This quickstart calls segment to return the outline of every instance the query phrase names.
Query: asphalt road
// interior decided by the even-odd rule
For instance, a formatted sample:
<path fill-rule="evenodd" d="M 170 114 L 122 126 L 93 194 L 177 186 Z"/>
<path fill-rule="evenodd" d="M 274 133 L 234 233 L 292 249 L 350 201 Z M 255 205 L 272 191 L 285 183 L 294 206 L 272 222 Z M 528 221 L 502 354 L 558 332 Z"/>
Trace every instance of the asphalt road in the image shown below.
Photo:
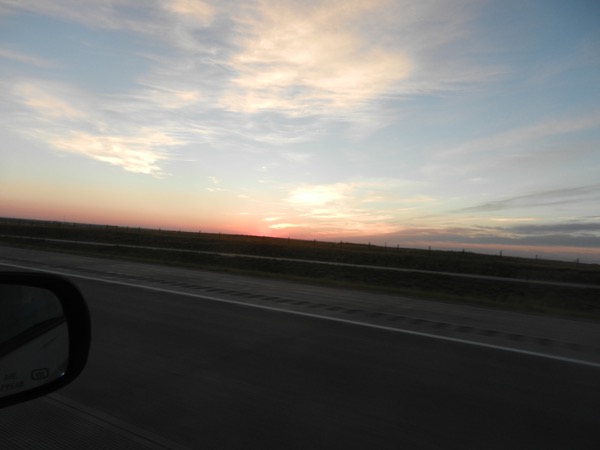
<path fill-rule="evenodd" d="M 92 318 L 93 334 L 89 363 L 80 378 L 48 400 L 37 400 L 13 409 L 19 431 L 1 430 L 0 447 L 18 448 L 24 434 L 39 435 L 28 448 L 48 448 L 48 435 L 58 432 L 58 444 L 70 442 L 70 427 L 84 416 L 95 420 L 97 427 L 84 429 L 82 445 L 88 447 L 111 430 L 117 443 L 124 435 L 145 438 L 138 449 L 153 441 L 157 448 L 184 446 L 190 448 L 256 448 L 483 449 L 597 449 L 600 445 L 600 367 L 509 351 L 294 314 L 125 285 L 75 278 L 88 302 Z M 52 398 L 65 402 L 73 413 L 62 427 L 46 425 L 52 419 L 37 411 L 47 407 Z M 8 407 L 0 415 L 0 425 L 12 417 Z"/>
<path fill-rule="evenodd" d="M 90 305 L 94 331 L 90 362 L 81 378 L 61 392 L 63 396 L 184 445 L 194 448 L 568 448 L 596 448 L 600 442 L 600 411 L 599 369 L 519 354 L 270 311 L 97 282 L 77 280 Z"/>

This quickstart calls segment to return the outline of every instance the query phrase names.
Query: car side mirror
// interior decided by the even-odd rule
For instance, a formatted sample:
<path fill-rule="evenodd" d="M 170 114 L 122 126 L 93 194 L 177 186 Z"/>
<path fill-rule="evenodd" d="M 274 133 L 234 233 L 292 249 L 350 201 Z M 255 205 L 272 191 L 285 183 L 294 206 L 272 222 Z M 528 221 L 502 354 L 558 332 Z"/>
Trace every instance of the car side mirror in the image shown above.
<path fill-rule="evenodd" d="M 82 371 L 86 363 L 90 346 L 91 332 L 89 312 L 85 301 L 78 288 L 70 281 L 62 277 L 45 273 L 0 272 L 0 407 L 5 407 L 42 396 L 61 388 L 73 381 Z"/>

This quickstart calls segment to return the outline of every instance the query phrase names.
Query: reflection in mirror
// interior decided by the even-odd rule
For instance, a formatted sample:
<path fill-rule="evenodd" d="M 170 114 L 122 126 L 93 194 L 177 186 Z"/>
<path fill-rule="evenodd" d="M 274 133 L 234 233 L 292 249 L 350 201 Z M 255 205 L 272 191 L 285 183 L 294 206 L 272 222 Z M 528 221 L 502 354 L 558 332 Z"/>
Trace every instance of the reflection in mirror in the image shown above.
<path fill-rule="evenodd" d="M 49 290 L 31 286 L 11 285 L 0 285 L 0 398 L 37 387 L 52 382 L 64 375 L 68 363 L 69 353 L 69 335 L 66 321 L 60 300 Z"/>

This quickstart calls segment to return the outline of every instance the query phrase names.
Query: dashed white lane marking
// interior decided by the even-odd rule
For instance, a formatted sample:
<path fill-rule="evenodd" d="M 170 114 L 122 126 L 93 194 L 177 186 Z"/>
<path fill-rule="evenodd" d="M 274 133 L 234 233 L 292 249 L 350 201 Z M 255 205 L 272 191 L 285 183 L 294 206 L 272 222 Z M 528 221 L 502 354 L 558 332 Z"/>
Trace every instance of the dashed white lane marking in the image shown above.
<path fill-rule="evenodd" d="M 437 335 L 429 333 L 404 329 L 335 317 L 321 315 L 313 313 L 291 310 L 221 298 L 143 285 L 64 272 L 5 263 L 0 263 L 0 265 L 44 272 L 96 281 L 178 295 L 254 308 L 273 311 L 324 320 L 381 330 L 417 336 L 470 345 L 515 353 L 597 368 L 600 368 L 600 363 L 527 350 L 451 337 Z"/>

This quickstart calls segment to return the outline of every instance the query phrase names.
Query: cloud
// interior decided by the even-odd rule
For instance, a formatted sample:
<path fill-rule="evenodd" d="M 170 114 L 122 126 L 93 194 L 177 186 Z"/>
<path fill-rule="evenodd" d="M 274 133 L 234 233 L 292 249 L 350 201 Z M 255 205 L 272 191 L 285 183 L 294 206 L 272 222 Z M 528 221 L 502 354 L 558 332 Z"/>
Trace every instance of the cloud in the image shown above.
<path fill-rule="evenodd" d="M 60 118 L 75 119 L 83 117 L 84 113 L 71 103 L 65 99 L 65 90 L 60 85 L 52 84 L 51 89 L 47 89 L 48 85 L 39 84 L 32 81 L 24 81 L 14 85 L 13 91 L 18 100 L 28 107 L 32 109 L 41 116 L 60 119 Z"/>
<path fill-rule="evenodd" d="M 309 153 L 302 153 L 284 152 L 281 156 L 288 160 L 297 163 L 305 163 L 309 161 L 311 159 L 312 155 Z"/>
<path fill-rule="evenodd" d="M 82 132 L 72 132 L 64 136 L 46 135 L 45 140 L 54 147 L 63 151 L 84 155 L 93 159 L 121 167 L 127 171 L 158 176 L 163 174 L 158 164 L 161 160 L 166 159 L 166 154 L 162 149 L 180 144 L 177 140 L 158 131 L 147 129 L 141 129 L 137 135 L 131 136 L 104 136 Z"/>
<path fill-rule="evenodd" d="M 9 59 L 33 66 L 44 68 L 52 68 L 56 67 L 56 64 L 46 59 L 40 57 L 27 54 L 22 52 L 16 51 L 9 49 L 0 47 L 0 58 L 4 58 Z"/>
<path fill-rule="evenodd" d="M 411 86 L 420 80 L 430 80 L 433 86 L 444 71 L 440 66 L 428 68 L 429 53 L 440 51 L 448 43 L 464 35 L 469 14 L 462 0 L 447 3 L 438 1 L 411 2 L 356 0 L 342 3 L 331 0 L 303 3 L 291 1 L 228 2 L 227 8 L 220 3 L 185 0 L 149 1 L 141 8 L 132 0 L 110 0 L 92 3 L 83 8 L 73 0 L 46 2 L 23 0 L 11 4 L 12 8 L 72 21 L 97 29 L 130 31 L 150 36 L 158 42 L 170 44 L 175 51 L 145 55 L 153 64 L 152 70 L 135 81 L 148 87 L 149 98 L 167 109 L 200 104 L 207 110 L 216 109 L 241 113 L 222 122 L 234 129 L 244 129 L 239 124 L 252 126 L 245 137 L 276 145 L 310 139 L 322 125 L 321 119 L 362 123 L 366 133 L 381 126 L 382 121 L 390 120 L 385 109 L 373 102 L 407 92 L 409 77 Z M 265 128 L 263 119 L 255 121 L 246 113 L 273 112 L 279 115 L 276 127 Z M 312 122 L 284 122 L 297 117 L 313 118 Z M 462 61 L 453 70 L 469 73 Z M 360 136 L 361 132 L 355 125 L 352 132 Z"/>
<path fill-rule="evenodd" d="M 154 104 L 159 108 L 166 110 L 176 110 L 196 105 L 202 101 L 202 93 L 196 89 L 178 89 L 168 86 L 148 86 L 133 94 L 132 99 L 135 98 L 141 103 Z"/>
<path fill-rule="evenodd" d="M 271 212 L 266 216 L 271 224 L 268 228 L 276 230 L 293 226 L 297 235 L 310 236 L 338 236 L 354 234 L 361 235 L 372 233 L 387 233 L 398 229 L 398 224 L 433 200 L 427 197 L 414 194 L 415 185 L 397 180 L 381 178 L 382 179 L 358 179 L 346 182 L 327 184 L 304 184 L 290 188 L 276 212 Z"/>
<path fill-rule="evenodd" d="M 522 145 L 548 138 L 600 127 L 600 114 L 588 114 L 588 115 L 572 118 L 559 118 L 549 119 L 523 127 L 513 129 L 488 137 L 471 141 L 455 147 L 443 150 L 437 154 L 441 157 L 450 157 L 463 156 L 475 153 L 480 154 L 484 152 L 491 152 L 499 150 L 512 149 L 520 148 Z"/>
<path fill-rule="evenodd" d="M 185 144 L 169 126 L 148 123 L 137 123 L 133 120 L 123 120 L 122 116 L 129 111 L 112 111 L 118 104 L 111 104 L 103 95 L 94 95 L 66 84 L 31 78 L 22 80 L 8 80 L 2 84 L 8 91 L 3 95 L 10 110 L 26 110 L 28 114 L 16 114 L 6 120 L 13 124 L 15 130 L 29 138 L 41 141 L 58 151 L 78 154 L 113 165 L 119 166 L 128 171 L 156 176 L 164 175 L 159 163 L 170 158 L 169 150 Z M 133 112 L 140 114 L 140 108 Z"/>
<path fill-rule="evenodd" d="M 536 255 L 552 259 L 571 260 L 582 257 L 587 262 L 600 263 L 600 224 L 596 223 L 585 224 L 555 223 L 528 226 L 500 227 L 465 226 L 461 227 L 445 226 L 434 227 L 428 226 L 407 226 L 386 234 L 374 235 L 336 235 L 339 238 L 364 242 L 370 241 L 382 246 L 385 242 L 389 245 L 412 248 L 427 248 L 453 250 L 464 250 L 497 254 L 500 250 L 506 255 L 514 255 L 532 258 Z"/>
<path fill-rule="evenodd" d="M 496 222 L 512 223 L 525 222 L 531 222 L 536 220 L 535 218 L 529 217 L 503 217 L 501 218 L 494 218 L 490 219 L 491 221 Z"/>
<path fill-rule="evenodd" d="M 300 116 L 340 112 L 347 109 L 352 109 L 389 91 L 395 83 L 407 77 L 410 71 L 410 63 L 406 55 L 369 40 L 358 32 L 356 25 L 364 16 L 377 12 L 377 3 L 370 1 L 358 1 L 343 3 L 327 1 L 307 5 L 289 1 L 259 1 L 254 12 L 237 20 L 243 32 L 239 41 L 239 51 L 230 57 L 229 64 L 237 74 L 232 81 L 232 89 L 223 100 L 224 107 L 234 111 L 251 112 L 274 110 L 293 116 Z"/>
<path fill-rule="evenodd" d="M 420 95 L 451 88 L 453 83 L 488 81 L 485 68 L 478 69 L 467 57 L 434 64 L 450 45 L 454 46 L 469 35 L 472 0 L 450 2 L 431 0 L 419 2 L 362 0 L 305 2 L 265 0 L 250 3 L 179 0 L 145 2 L 142 9 L 134 0 L 109 0 L 81 5 L 75 0 L 38 1 L 22 0 L 4 6 L 13 13 L 26 11 L 108 33 L 118 30 L 124 46 L 118 50 L 147 62 L 144 73 L 123 74 L 122 86 L 98 92 L 73 85 L 44 92 L 50 82 L 38 79 L 29 88 L 37 92 L 21 92 L 20 105 L 36 111 L 28 124 L 19 123 L 20 129 L 33 131 L 41 127 L 57 138 L 49 141 L 74 150 L 66 141 L 67 137 L 96 143 L 84 153 L 91 157 L 97 151 L 102 159 L 118 165 L 119 159 L 109 158 L 99 149 L 124 148 L 144 153 L 136 165 L 124 163 L 123 168 L 156 175 L 175 147 L 193 143 L 201 149 L 242 151 L 274 155 L 298 164 L 313 159 L 313 153 L 280 149 L 284 146 L 310 141 L 329 134 L 359 139 L 397 118 L 400 106 L 392 101 L 407 95 Z M 141 147 L 144 133 L 150 128 L 172 139 L 168 145 Z M 79 135 L 64 132 L 79 129 Z M 143 170 L 141 161 L 151 161 Z"/>
<path fill-rule="evenodd" d="M 62 20 L 66 20 L 80 23 L 95 28 L 117 29 L 122 28 L 134 29 L 140 31 L 143 29 L 142 20 L 137 20 L 131 17 L 131 14 L 121 14 L 129 7 L 135 6 L 135 2 L 130 0 L 110 0 L 99 2 L 90 2 L 85 8 L 77 7 L 80 3 L 75 0 L 59 0 L 51 2 L 47 2 L 38 0 L 20 0 L 16 2 L 11 1 L 9 7 L 12 12 L 19 11 L 27 11 L 32 13 L 54 17 Z M 149 9 L 152 10 L 152 4 L 148 2 Z"/>
<path fill-rule="evenodd" d="M 245 5 L 232 15 L 234 24 L 230 50 L 220 64 L 229 76 L 217 101 L 219 106 L 253 124 L 261 124 L 265 114 L 275 114 L 279 128 L 269 134 L 269 143 L 276 145 L 287 144 L 285 138 L 291 136 L 296 140 L 309 140 L 321 135 L 321 130 L 335 127 L 338 134 L 352 140 L 360 140 L 386 125 L 398 120 L 403 107 L 401 101 L 411 97 L 435 94 L 497 79 L 501 70 L 476 58 L 479 53 L 485 54 L 486 48 L 474 49 L 472 18 L 476 15 L 478 1 L 389 1 L 357 0 L 341 3 L 333 0 L 303 2 L 263 0 Z M 291 122 L 292 119 L 306 119 L 303 123 Z M 255 133 L 254 138 L 260 139 L 261 133 Z"/>
<path fill-rule="evenodd" d="M 514 226 L 510 228 L 513 232 L 521 234 L 536 235 L 563 234 L 576 234 L 587 233 L 600 234 L 600 223 L 578 222 L 575 223 L 570 222 L 566 223 L 545 224 L 539 225 L 524 225 Z"/>
<path fill-rule="evenodd" d="M 215 14 L 215 11 L 213 7 L 206 3 L 198 0 L 171 0 L 164 3 L 164 7 L 168 10 L 184 17 L 189 18 L 195 22 L 200 26 L 205 27 L 209 25 L 213 19 Z"/>
<path fill-rule="evenodd" d="M 600 183 L 591 185 L 569 188 L 556 189 L 529 194 L 514 197 L 485 203 L 457 210 L 452 212 L 459 213 L 484 212 L 504 211 L 502 210 L 568 205 L 576 203 L 591 202 L 600 202 Z"/>
<path fill-rule="evenodd" d="M 479 139 L 465 139 L 458 145 L 438 145 L 430 151 L 430 157 L 421 169 L 422 176 L 431 179 L 451 181 L 459 187 L 465 184 L 475 184 L 486 186 L 505 184 L 505 175 L 510 174 L 512 188 L 530 186 L 533 174 L 543 182 L 548 182 L 543 174 L 558 171 L 565 173 L 573 169 L 584 179 L 594 178 L 581 170 L 581 166 L 592 164 L 597 153 L 598 140 L 590 133 L 600 128 L 600 115 L 593 110 L 574 117 L 564 117 L 546 118 L 525 126 L 520 126 Z M 549 180 L 552 186 L 556 184 L 553 180 Z"/>
<path fill-rule="evenodd" d="M 128 8 L 135 6 L 135 2 L 130 0 L 110 0 L 99 2 L 89 2 L 83 9 L 77 0 L 59 0 L 51 2 L 47 2 L 38 0 L 20 0 L 15 2 L 10 1 L 8 7 L 10 12 L 21 11 L 27 11 L 36 14 L 51 16 L 62 20 L 66 20 L 80 23 L 95 28 L 117 29 L 122 28 L 134 29 L 140 31 L 145 28 L 142 24 L 142 20 L 133 19 L 130 14 L 119 14 Z M 149 1 L 148 8 L 152 11 L 152 6 Z"/>
<path fill-rule="evenodd" d="M 563 232 L 549 233 L 540 231 L 540 230 L 525 232 L 521 229 L 519 233 L 514 229 L 490 229 L 487 234 L 472 236 L 466 232 L 462 235 L 448 235 L 443 238 L 447 241 L 463 242 L 473 244 L 517 245 L 526 246 L 555 246 L 600 248 L 600 236 L 595 229 L 596 234 L 590 233 L 586 234 L 574 233 L 565 228 Z"/>
<path fill-rule="evenodd" d="M 144 2 L 143 8 L 137 0 L 109 0 L 86 2 L 85 7 L 81 7 L 81 2 L 77 0 L 57 0 L 50 2 L 39 0 L 27 0 L 9 1 L 4 0 L 0 3 L 5 9 L 5 13 L 17 13 L 21 11 L 27 11 L 34 14 L 49 16 L 64 21 L 71 21 L 93 29 L 116 30 L 123 30 L 138 33 L 162 40 L 167 40 L 171 43 L 181 47 L 190 47 L 190 41 L 194 40 L 190 35 L 190 31 L 210 25 L 216 12 L 209 2 L 198 0 L 148 0 Z"/>
<path fill-rule="evenodd" d="M 304 186 L 293 189 L 290 193 L 288 199 L 289 203 L 303 207 L 311 207 L 329 205 L 342 201 L 349 193 L 352 189 L 352 185 L 340 183 L 339 184 L 329 185 L 322 185 Z"/>
<path fill-rule="evenodd" d="M 270 229 L 278 230 L 282 229 L 297 228 L 303 227 L 305 225 L 299 224 L 283 223 L 279 223 L 274 225 L 269 226 Z"/>

